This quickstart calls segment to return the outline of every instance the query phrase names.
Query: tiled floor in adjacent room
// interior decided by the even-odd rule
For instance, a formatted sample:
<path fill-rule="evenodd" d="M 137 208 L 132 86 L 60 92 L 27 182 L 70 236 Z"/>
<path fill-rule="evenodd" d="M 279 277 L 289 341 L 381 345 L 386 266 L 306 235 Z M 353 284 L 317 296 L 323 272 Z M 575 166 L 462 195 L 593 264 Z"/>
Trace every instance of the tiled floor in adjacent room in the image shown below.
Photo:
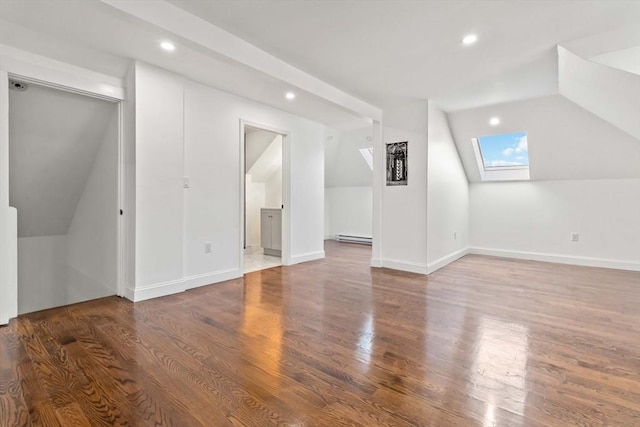
<path fill-rule="evenodd" d="M 270 256 L 268 255 L 264 255 L 261 248 L 246 248 L 244 256 L 244 274 L 248 273 L 261 270 L 279 266 L 282 265 L 281 257 Z"/>

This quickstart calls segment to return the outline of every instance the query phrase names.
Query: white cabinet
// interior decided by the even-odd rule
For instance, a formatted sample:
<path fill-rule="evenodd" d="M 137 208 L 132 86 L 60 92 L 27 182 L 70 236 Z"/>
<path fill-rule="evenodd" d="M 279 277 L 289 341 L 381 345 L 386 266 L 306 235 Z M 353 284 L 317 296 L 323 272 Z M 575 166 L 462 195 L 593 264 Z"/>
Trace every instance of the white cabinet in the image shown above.
<path fill-rule="evenodd" d="M 264 250 L 264 255 L 281 256 L 282 242 L 282 213 L 281 209 L 277 209 L 261 208 L 261 245 Z"/>

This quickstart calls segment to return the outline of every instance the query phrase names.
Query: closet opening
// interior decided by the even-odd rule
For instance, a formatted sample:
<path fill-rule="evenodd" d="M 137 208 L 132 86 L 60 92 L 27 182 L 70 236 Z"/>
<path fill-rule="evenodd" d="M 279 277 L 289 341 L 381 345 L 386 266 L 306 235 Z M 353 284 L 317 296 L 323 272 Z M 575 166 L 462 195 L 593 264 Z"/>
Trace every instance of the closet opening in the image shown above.
<path fill-rule="evenodd" d="M 119 250 L 120 103 L 22 80 L 11 77 L 9 87 L 9 203 L 17 210 L 18 314 L 22 314 L 118 294 Z"/>
<path fill-rule="evenodd" d="M 371 125 L 340 129 L 329 129 L 325 144 L 325 241 L 333 240 L 339 242 L 372 245 L 373 237 L 373 129 Z"/>

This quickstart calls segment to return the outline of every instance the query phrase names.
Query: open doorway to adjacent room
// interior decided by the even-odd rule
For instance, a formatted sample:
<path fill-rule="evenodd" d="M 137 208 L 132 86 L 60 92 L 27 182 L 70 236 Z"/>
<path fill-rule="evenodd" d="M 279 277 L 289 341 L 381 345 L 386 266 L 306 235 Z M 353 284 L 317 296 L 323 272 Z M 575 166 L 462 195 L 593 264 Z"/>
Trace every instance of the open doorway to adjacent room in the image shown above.
<path fill-rule="evenodd" d="M 247 273 L 282 265 L 283 231 L 283 135 L 272 131 L 244 124 L 244 213 L 243 272 Z"/>
<path fill-rule="evenodd" d="M 326 136 L 325 147 L 325 240 L 372 245 L 373 230 L 373 127 L 369 125 L 364 126 L 356 124 L 354 126 L 330 130 Z"/>
<path fill-rule="evenodd" d="M 17 209 L 18 314 L 22 314 L 112 295 L 118 293 L 119 176 L 119 153 L 120 135 L 118 103 L 81 94 L 11 78 L 9 96 L 9 205 Z"/>

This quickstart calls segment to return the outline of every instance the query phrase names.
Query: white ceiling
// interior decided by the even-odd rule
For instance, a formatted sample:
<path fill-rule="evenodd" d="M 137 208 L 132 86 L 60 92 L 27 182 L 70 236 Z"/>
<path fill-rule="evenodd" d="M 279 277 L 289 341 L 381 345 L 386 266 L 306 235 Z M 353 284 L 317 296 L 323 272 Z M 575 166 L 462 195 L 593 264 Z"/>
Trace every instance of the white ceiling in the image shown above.
<path fill-rule="evenodd" d="M 613 30 L 619 27 L 631 25 L 640 28 L 640 2 L 611 0 L 451 1 L 406 1 L 400 0 L 364 1 L 309 1 L 218 0 L 209 2 L 196 0 L 169 0 L 173 4 L 193 13 L 309 73 L 382 108 L 397 103 L 397 99 L 439 99 L 446 106 L 446 97 L 453 93 L 460 99 L 459 91 L 467 88 L 476 91 L 479 84 L 492 87 L 508 86 L 512 100 L 548 94 L 557 77 L 548 72 L 556 44 Z M 528 85 L 510 85 L 513 73 L 525 74 L 524 81 L 538 81 L 535 91 Z M 460 38 L 469 33 L 476 33 L 480 40 L 472 47 L 461 47 Z M 457 101 L 455 109 L 472 107 Z M 526 75 L 526 69 L 532 67 L 536 76 Z"/>
<path fill-rule="evenodd" d="M 537 154 L 532 135 L 532 163 L 543 154 L 551 157 L 532 167 L 532 178 L 540 179 L 636 176 L 629 161 L 636 158 L 632 148 L 630 156 L 613 154 L 622 166 L 613 163 L 597 169 L 603 140 L 626 149 L 630 141 L 600 119 L 558 96 L 558 81 L 556 45 L 560 43 L 586 58 L 639 44 L 640 36 L 640 0 L 418 1 L 390 0 L 367 1 L 185 0 L 155 1 L 153 5 L 176 7 L 193 14 L 199 22 L 220 27 L 272 55 L 346 92 L 383 109 L 387 126 L 405 120 L 425 125 L 427 98 L 451 114 L 454 131 L 468 173 L 473 181 L 475 164 L 470 167 L 464 157 L 469 135 L 481 133 L 486 123 L 485 113 L 510 106 L 537 115 L 515 114 L 513 122 L 545 137 Z M 317 96 L 300 90 L 294 102 L 285 101 L 283 94 L 292 88 L 289 83 L 237 62 L 175 30 L 170 31 L 103 2 L 92 0 L 0 0 L 0 42 L 110 75 L 123 77 L 133 59 L 144 61 L 201 82 L 343 130 L 364 128 L 368 122 Z M 584 162 L 569 158 L 577 143 L 572 134 L 594 143 L 586 148 Z M 179 45 L 171 55 L 157 48 L 160 41 L 169 38 Z M 460 39 L 467 33 L 476 33 L 480 40 L 472 47 L 461 46 Z M 134 4 L 150 13 L 149 2 L 128 0 L 125 4 Z M 478 124 L 472 130 L 455 117 Z M 537 109 L 542 103 L 550 109 L 546 113 Z M 576 166 L 568 170 L 560 158 Z M 521 103 L 522 99 L 531 99 L 529 106 Z M 507 110 L 501 114 L 505 119 L 511 113 Z M 586 134 L 583 129 L 593 130 L 593 135 Z"/>
<path fill-rule="evenodd" d="M 65 235 L 72 220 L 104 135 L 112 115 L 117 113 L 117 105 L 101 100 L 31 84 L 26 92 L 9 91 L 10 189 L 10 205 L 18 209 L 18 237 Z"/>
<path fill-rule="evenodd" d="M 640 75 L 640 46 L 633 46 L 633 47 L 617 50 L 592 57 L 589 60 L 638 75 Z"/>
<path fill-rule="evenodd" d="M 191 79 L 277 108 L 294 114 L 337 127 L 350 126 L 363 120 L 329 102 L 311 94 L 298 91 L 295 102 L 288 102 L 283 95 L 291 89 L 291 85 L 233 61 L 181 39 L 176 35 L 119 11 L 111 6 L 95 0 L 0 0 L 0 43 L 120 78 L 124 77 L 134 59 L 143 61 L 185 76 Z M 159 42 L 168 39 L 172 40 L 178 44 L 176 51 L 169 54 L 159 49 Z"/>
<path fill-rule="evenodd" d="M 419 100 L 433 99 L 448 111 L 551 94 L 558 78 L 551 72 L 555 63 L 553 49 L 556 44 L 609 32 L 621 27 L 640 29 L 640 2 L 632 0 L 426 1 L 381 0 L 369 1 L 181 0 L 170 0 L 173 4 L 239 37 L 298 68 L 338 88 L 384 109 Z M 123 76 L 131 59 L 139 59 L 181 74 L 193 79 L 336 127 L 355 118 L 335 106 L 307 93 L 301 93 L 293 104 L 281 97 L 290 85 L 187 42 L 170 56 L 156 48 L 159 41 L 176 35 L 137 19 L 101 2 L 92 0 L 1 0 L 0 5 L 0 42 L 114 76 Z M 464 47 L 459 43 L 463 35 L 474 32 L 480 39 L 474 47 Z"/>

